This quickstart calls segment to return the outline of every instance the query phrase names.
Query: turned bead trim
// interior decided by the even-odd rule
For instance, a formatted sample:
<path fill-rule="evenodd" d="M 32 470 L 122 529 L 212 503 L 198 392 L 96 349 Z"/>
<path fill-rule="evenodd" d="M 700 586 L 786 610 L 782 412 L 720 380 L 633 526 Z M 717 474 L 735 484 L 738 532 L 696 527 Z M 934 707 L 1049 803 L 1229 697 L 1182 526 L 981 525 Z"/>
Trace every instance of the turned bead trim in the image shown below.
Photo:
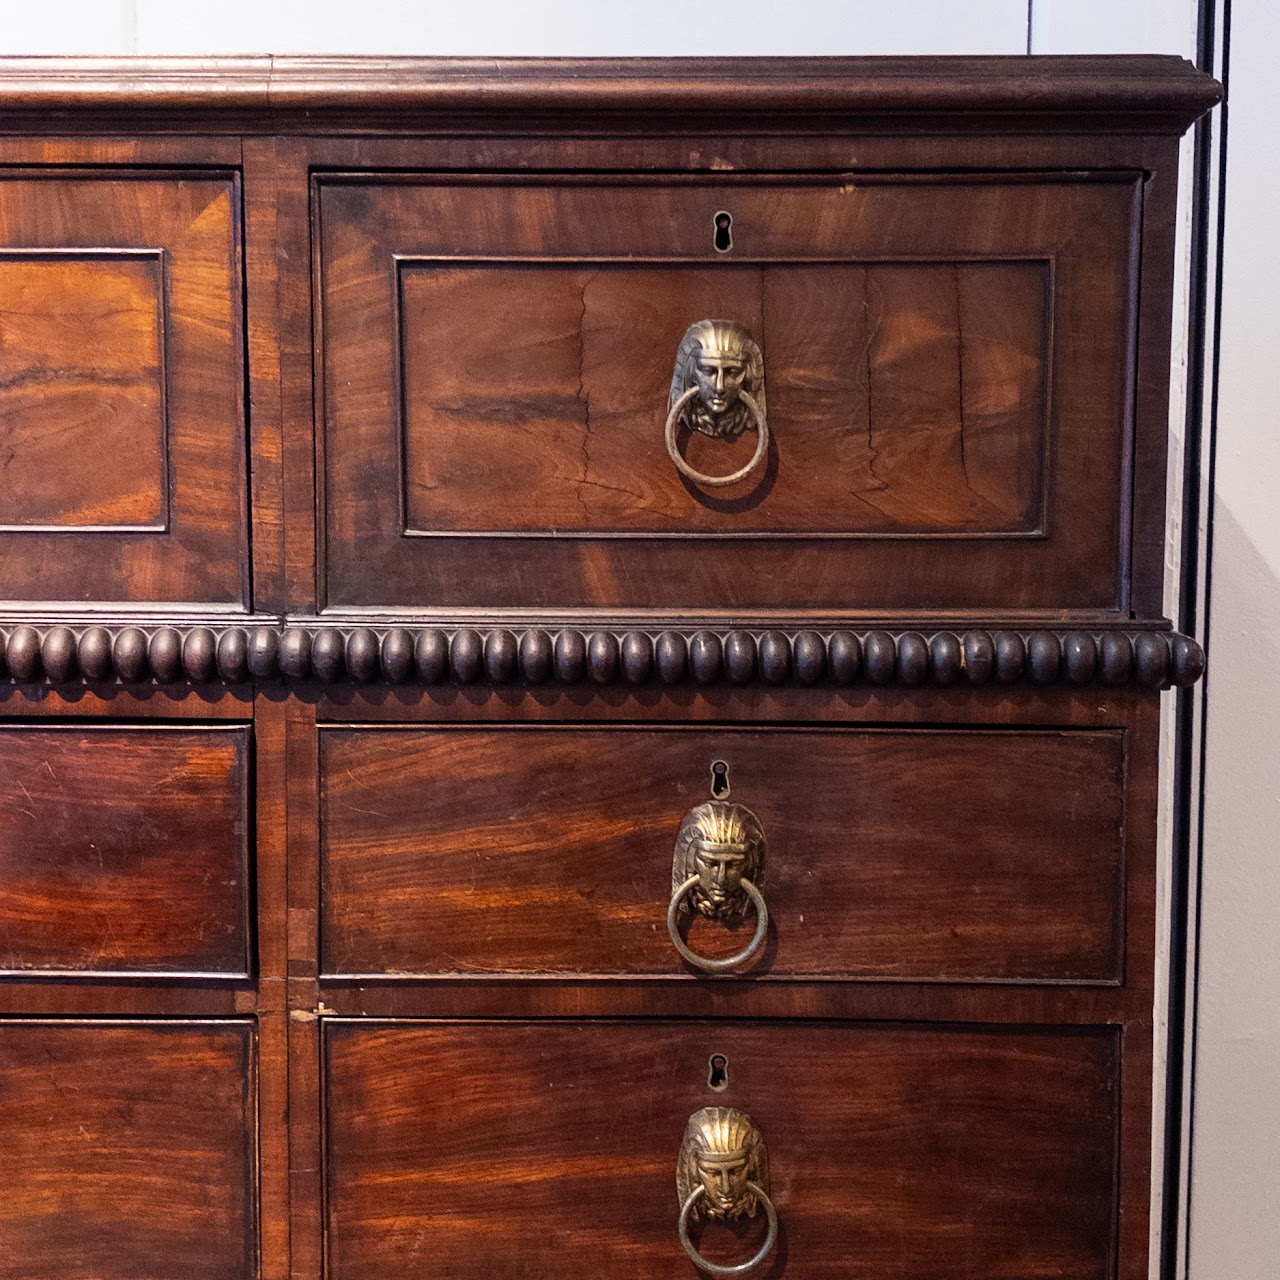
<path fill-rule="evenodd" d="M 525 628 L 390 628 L 319 626 L 188 627 L 91 626 L 77 631 L 63 624 L 42 629 L 24 623 L 0 629 L 0 676 L 16 683 L 119 682 L 125 684 L 300 682 L 368 684 L 593 684 L 599 686 L 661 684 L 934 686 L 1030 685 L 1184 687 L 1196 682 L 1204 670 L 1204 651 L 1194 639 L 1175 632 L 1141 630 L 1100 632 L 1038 630 L 898 631 L 666 630 L 662 632 Z"/>

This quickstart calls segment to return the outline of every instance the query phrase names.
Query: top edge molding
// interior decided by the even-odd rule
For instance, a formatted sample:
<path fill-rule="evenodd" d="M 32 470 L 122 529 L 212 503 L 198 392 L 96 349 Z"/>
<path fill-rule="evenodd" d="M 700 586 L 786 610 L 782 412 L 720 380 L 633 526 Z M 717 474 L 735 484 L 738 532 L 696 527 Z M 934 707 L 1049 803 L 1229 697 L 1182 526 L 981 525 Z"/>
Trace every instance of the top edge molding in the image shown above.
<path fill-rule="evenodd" d="M 1177 55 L 1081 56 L 520 59 L 300 56 L 225 57 L 0 57 L 0 125 L 29 116 L 140 118 L 180 115 L 242 128 L 332 125 L 353 120 L 399 128 L 441 120 L 574 117 L 580 129 L 640 115 L 683 120 L 741 118 L 794 127 L 807 121 L 956 130 L 998 125 L 1004 131 L 1089 128 L 1134 133 L 1180 133 L 1222 98 L 1222 86 Z"/>

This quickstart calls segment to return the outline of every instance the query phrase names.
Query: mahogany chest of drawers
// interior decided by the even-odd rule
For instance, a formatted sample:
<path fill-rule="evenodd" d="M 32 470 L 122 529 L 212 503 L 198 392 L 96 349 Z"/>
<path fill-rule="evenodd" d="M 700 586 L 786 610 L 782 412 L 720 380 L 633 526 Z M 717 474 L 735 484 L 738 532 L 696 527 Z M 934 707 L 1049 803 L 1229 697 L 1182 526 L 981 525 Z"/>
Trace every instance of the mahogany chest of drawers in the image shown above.
<path fill-rule="evenodd" d="M 1159 691 L 1197 679 L 1203 655 L 1163 619 L 1163 545 L 1178 139 L 1219 90 L 1177 58 L 531 62 L 262 59 L 199 62 L 13 61 L 0 66 L 0 647 L 0 1280 L 383 1280 L 752 1274 L 796 1280 L 1143 1280 L 1149 1256 Z"/>

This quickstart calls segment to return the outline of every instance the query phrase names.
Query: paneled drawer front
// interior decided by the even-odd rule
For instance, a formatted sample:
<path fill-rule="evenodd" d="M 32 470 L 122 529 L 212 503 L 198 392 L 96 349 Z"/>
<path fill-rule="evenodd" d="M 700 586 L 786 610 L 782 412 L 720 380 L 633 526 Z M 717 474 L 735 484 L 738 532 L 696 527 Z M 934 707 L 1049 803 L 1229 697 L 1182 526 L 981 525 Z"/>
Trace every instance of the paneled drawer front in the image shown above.
<path fill-rule="evenodd" d="M 69 1021 L 0 1021 L 0 1149 L 5 1153 L 6 1191 L 0 1202 L 0 1280 L 249 1280 L 256 1275 L 256 1148 L 254 1038 L 250 1022 L 114 1022 Z"/>
<path fill-rule="evenodd" d="M 180 976 L 243 976 L 250 972 L 248 729 L 8 725 L 0 728 L 0 970 L 13 973 L 54 972 L 141 973 Z"/>
<path fill-rule="evenodd" d="M 676 835 L 687 812 L 709 798 L 714 763 L 725 765 L 731 803 L 745 806 L 759 818 L 767 844 L 762 890 L 771 922 L 763 950 L 745 973 L 782 976 L 1117 982 L 1122 967 L 1124 749 L 1120 731 L 702 728 L 330 728 L 321 729 L 322 968 L 330 974 L 575 973 L 676 975 L 688 972 L 666 930 Z M 700 953 L 721 958 L 741 949 L 753 935 L 754 917 L 733 924 L 694 918 L 686 940 Z"/>
<path fill-rule="evenodd" d="M 706 1106 L 747 1112 L 766 1143 L 772 1197 L 780 1222 L 777 1263 L 762 1274 L 837 1280 L 1025 1280 L 1031 1276 L 1100 1280 L 1112 1276 L 1119 1038 L 1113 1030 L 954 1029 L 769 1023 L 369 1024 L 333 1022 L 324 1033 L 329 1279 L 341 1280 L 632 1276 L 686 1278 L 694 1273 L 677 1239 L 676 1159 L 689 1117 Z M 699 1243 L 714 1262 L 742 1261 L 763 1235 L 707 1227 Z M 728 1087 L 709 1088 L 712 1056 L 720 1058 Z"/>
<path fill-rule="evenodd" d="M 681 607 L 1114 608 L 1120 603 L 1127 532 L 1119 495 L 1129 450 L 1132 274 L 1140 204 L 1136 174 L 1088 176 L 674 180 L 323 178 L 319 186 L 328 599 L 331 604 Z M 715 489 L 684 478 L 668 455 L 663 435 L 677 351 L 688 326 L 708 318 L 746 327 L 763 353 L 763 393 L 750 373 L 772 437 L 761 465 L 739 484 Z M 715 437 L 681 427 L 674 442 L 695 469 L 724 476 L 751 460 L 759 433 Z M 717 248 L 716 215 L 731 218 L 730 247 Z"/>
<path fill-rule="evenodd" d="M 96 174 L 45 170 L 11 173 L 0 179 L 0 446 L 5 481 L 0 489 L 0 581 L 8 598 L 46 601 L 199 602 L 247 606 L 246 486 L 238 185 L 234 176 L 206 171 Z"/>

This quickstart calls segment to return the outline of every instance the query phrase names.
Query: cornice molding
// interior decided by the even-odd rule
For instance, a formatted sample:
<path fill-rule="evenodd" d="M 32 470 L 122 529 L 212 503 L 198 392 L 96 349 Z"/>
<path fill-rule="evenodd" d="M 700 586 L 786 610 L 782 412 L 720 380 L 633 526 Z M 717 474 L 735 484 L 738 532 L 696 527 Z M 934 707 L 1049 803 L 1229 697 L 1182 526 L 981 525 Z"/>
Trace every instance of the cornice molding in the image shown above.
<path fill-rule="evenodd" d="M 1182 58 L 1159 55 L 1110 56 L 699 58 L 556 59 L 296 56 L 200 57 L 15 57 L 0 59 L 0 123 L 35 114 L 45 118 L 83 115 L 218 121 L 238 129 L 267 129 L 295 122 L 333 127 L 358 116 L 367 128 L 382 116 L 398 131 L 440 120 L 508 118 L 515 126 L 532 114 L 541 121 L 573 115 L 577 128 L 608 128 L 610 118 L 716 118 L 732 127 L 734 117 L 794 126 L 808 118 L 839 121 L 848 132 L 864 123 L 909 129 L 944 120 L 947 130 L 997 126 L 1004 132 L 1058 131 L 1081 127 L 1136 133 L 1180 133 L 1221 98 L 1221 87 Z"/>
<path fill-rule="evenodd" d="M 941 687 L 1134 685 L 1151 690 L 1192 685 L 1204 671 L 1204 652 L 1194 638 L 1155 629 L 862 630 L 525 628 L 304 625 L 51 625 L 43 628 L 23 623 L 0 629 L 0 677 L 12 683 L 230 684 L 262 683 L 371 685 L 438 684 L 639 686 L 648 684 Z"/>

